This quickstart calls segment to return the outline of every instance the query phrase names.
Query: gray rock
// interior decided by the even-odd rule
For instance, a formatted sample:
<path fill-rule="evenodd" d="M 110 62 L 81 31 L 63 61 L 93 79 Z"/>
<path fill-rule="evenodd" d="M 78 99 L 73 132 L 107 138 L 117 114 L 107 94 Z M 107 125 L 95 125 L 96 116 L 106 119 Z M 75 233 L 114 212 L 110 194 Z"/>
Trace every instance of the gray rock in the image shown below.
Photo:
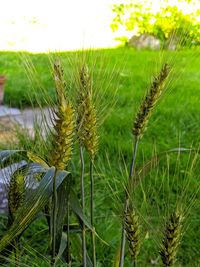
<path fill-rule="evenodd" d="M 161 48 L 161 41 L 155 37 L 151 35 L 145 34 L 143 34 L 139 36 L 134 36 L 129 40 L 128 45 L 134 47 L 139 50 L 145 49 L 158 50 Z"/>
<path fill-rule="evenodd" d="M 12 122 L 15 123 L 19 124 L 22 128 L 27 129 L 31 137 L 32 136 L 34 135 L 34 124 L 37 122 L 41 129 L 43 129 L 42 134 L 45 136 L 46 133 L 45 130 L 47 127 L 46 125 L 51 128 L 53 127 L 52 118 L 52 112 L 50 108 L 46 108 L 41 111 L 39 108 L 34 108 L 36 109 L 26 109 L 21 112 L 21 114 L 14 116 L 10 117 Z"/>

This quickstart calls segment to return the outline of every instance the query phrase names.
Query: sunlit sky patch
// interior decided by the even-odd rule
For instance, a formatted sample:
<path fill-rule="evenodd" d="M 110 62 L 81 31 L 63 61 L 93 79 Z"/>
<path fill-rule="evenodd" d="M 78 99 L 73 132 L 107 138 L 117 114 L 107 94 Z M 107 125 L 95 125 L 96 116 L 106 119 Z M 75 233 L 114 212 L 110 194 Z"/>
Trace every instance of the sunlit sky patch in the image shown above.
<path fill-rule="evenodd" d="M 114 40 L 115 34 L 113 34 L 109 26 L 113 15 L 111 5 L 114 3 L 124 2 L 119 0 L 45 0 L 7 0 L 1 2 L 0 30 L 0 50 L 25 50 L 35 52 L 42 52 L 50 50 L 71 50 L 92 47 L 111 47 L 117 44 Z M 184 12 L 189 12 L 188 6 L 183 7 Z M 155 11 L 157 6 L 156 3 L 159 0 L 155 0 Z M 179 1 L 173 0 L 172 3 L 177 2 L 177 6 Z"/>

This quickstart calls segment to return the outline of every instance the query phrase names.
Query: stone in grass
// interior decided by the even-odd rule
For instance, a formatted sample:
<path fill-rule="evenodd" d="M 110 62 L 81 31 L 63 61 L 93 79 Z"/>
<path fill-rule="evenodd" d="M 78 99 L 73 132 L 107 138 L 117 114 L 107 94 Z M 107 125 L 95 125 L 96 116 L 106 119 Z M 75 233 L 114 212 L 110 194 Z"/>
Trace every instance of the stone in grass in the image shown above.
<path fill-rule="evenodd" d="M 161 44 L 160 40 L 153 36 L 148 34 L 143 34 L 139 36 L 133 36 L 128 42 L 128 46 L 134 47 L 139 50 L 146 49 L 155 50 L 159 50 L 161 48 Z"/>

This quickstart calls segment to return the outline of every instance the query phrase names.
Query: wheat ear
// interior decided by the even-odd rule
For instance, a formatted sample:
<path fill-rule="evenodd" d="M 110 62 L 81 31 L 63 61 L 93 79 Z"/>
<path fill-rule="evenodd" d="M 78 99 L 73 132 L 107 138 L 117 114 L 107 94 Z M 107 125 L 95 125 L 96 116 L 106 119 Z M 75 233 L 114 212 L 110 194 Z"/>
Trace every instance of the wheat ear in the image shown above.
<path fill-rule="evenodd" d="M 129 207 L 128 207 L 126 212 L 125 213 L 124 218 L 125 216 L 125 226 L 127 241 L 128 239 L 129 250 L 133 263 L 136 264 L 136 259 L 139 253 L 140 249 L 140 230 L 138 217 L 136 213 L 133 208 Z"/>
<path fill-rule="evenodd" d="M 93 160 L 98 150 L 98 139 L 99 139 L 98 135 L 97 114 L 97 112 L 95 106 L 93 102 L 92 85 L 92 80 L 90 75 L 89 74 L 88 69 L 86 65 L 84 65 L 80 72 L 80 92 L 78 102 L 78 116 L 77 120 L 78 128 L 78 136 L 81 144 L 85 147 L 89 154 Z"/>
<path fill-rule="evenodd" d="M 168 64 L 164 64 L 159 74 L 154 79 L 150 87 L 149 91 L 145 97 L 145 98 L 140 107 L 135 120 L 134 123 L 133 130 L 133 134 L 137 139 L 141 138 L 146 128 L 153 109 L 158 101 L 162 95 L 164 90 L 164 86 L 167 78 L 168 77 L 170 72 L 170 68 Z"/>
<path fill-rule="evenodd" d="M 10 182 L 8 194 L 8 204 L 10 219 L 9 224 L 13 224 L 12 223 L 15 217 L 17 211 L 21 206 L 24 200 L 25 194 L 25 179 L 23 173 L 19 172 L 15 172 L 11 177 Z"/>
<path fill-rule="evenodd" d="M 175 261 L 177 250 L 181 240 L 182 232 L 182 227 L 183 217 L 181 213 L 179 212 L 175 212 L 170 216 L 169 220 L 166 224 L 164 232 L 164 238 L 161 247 L 160 253 L 163 264 L 165 267 L 169 267 L 173 266 Z"/>
<path fill-rule="evenodd" d="M 10 181 L 8 191 L 8 228 L 12 225 L 15 219 L 18 209 L 23 205 L 25 198 L 25 192 L 26 188 L 25 179 L 23 172 L 23 171 L 18 169 L 18 170 L 13 173 L 10 178 Z M 18 249 L 20 236 L 19 236 L 13 240 L 12 243 L 10 243 L 6 249 L 6 251 L 12 250 L 13 248 L 14 252 L 15 262 L 15 266 L 19 266 L 19 254 Z"/>
<path fill-rule="evenodd" d="M 53 138 L 53 148 L 51 161 L 51 165 L 55 166 L 57 169 L 64 170 L 66 167 L 70 159 L 71 159 L 73 143 L 73 139 L 75 126 L 74 111 L 72 104 L 66 97 L 65 92 L 65 87 L 66 87 L 63 75 L 63 70 L 60 64 L 54 64 L 54 77 L 56 86 L 56 90 L 58 103 L 58 108 L 55 112 L 56 117 L 55 121 L 54 130 L 55 130 Z"/>

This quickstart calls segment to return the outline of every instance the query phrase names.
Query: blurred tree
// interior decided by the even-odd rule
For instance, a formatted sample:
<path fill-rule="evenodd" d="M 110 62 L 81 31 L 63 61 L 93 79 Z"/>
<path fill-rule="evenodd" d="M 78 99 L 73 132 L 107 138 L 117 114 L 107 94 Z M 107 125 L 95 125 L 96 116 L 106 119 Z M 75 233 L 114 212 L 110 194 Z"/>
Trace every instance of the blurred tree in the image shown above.
<path fill-rule="evenodd" d="M 175 38 L 180 45 L 185 45 L 192 43 L 196 45 L 200 44 L 200 0 L 176 0 L 172 1 L 168 0 L 155 1 L 145 0 L 127 0 L 123 3 L 113 5 L 113 11 L 115 15 L 112 21 L 111 26 L 112 30 L 116 31 L 120 29 L 123 29 L 127 31 L 131 31 L 132 35 L 150 34 L 160 39 L 166 47 L 169 43 L 171 38 Z M 123 40 L 127 40 L 127 38 Z"/>

